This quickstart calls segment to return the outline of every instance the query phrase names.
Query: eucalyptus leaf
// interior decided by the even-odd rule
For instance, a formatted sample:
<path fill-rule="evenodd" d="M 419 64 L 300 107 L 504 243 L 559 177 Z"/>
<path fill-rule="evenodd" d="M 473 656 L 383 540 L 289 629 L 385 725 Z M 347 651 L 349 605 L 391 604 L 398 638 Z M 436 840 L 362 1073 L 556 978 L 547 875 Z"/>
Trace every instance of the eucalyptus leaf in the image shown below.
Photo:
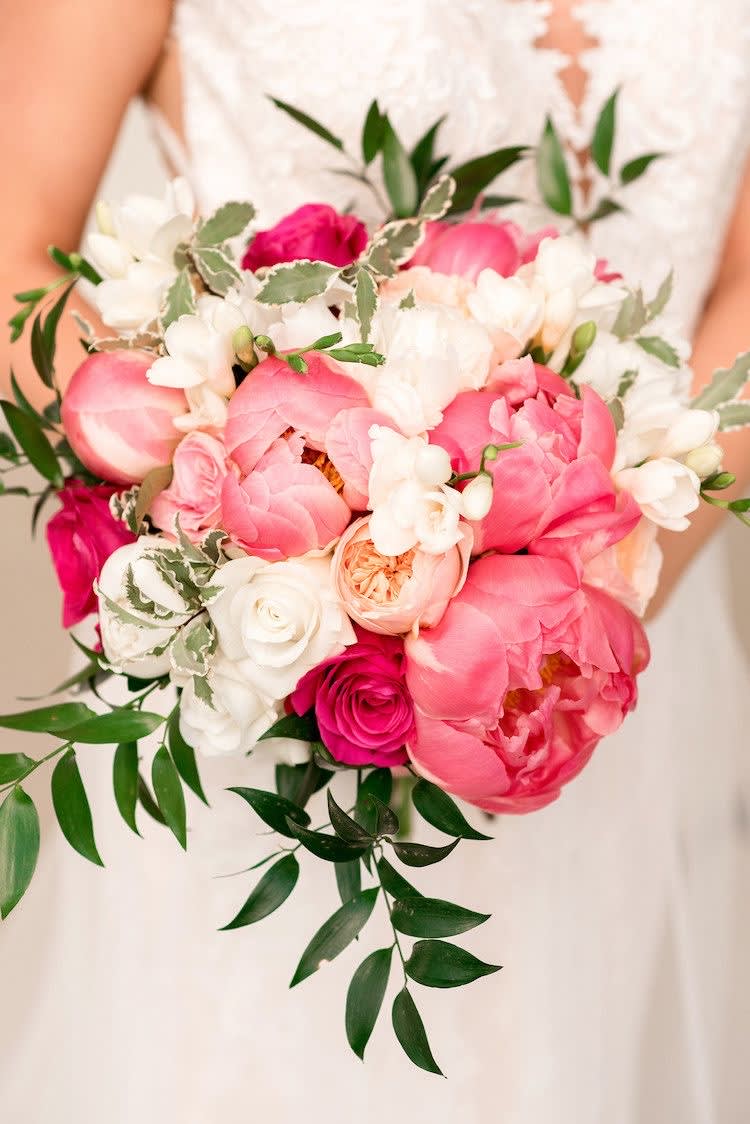
<path fill-rule="evenodd" d="M 256 213 L 253 205 L 247 202 L 230 201 L 219 207 L 200 227 L 197 233 L 196 241 L 199 246 L 218 246 L 230 239 L 241 236 Z"/>
<path fill-rule="evenodd" d="M 390 972 L 393 948 L 387 947 L 373 952 L 363 961 L 354 974 L 347 993 L 345 1019 L 347 1039 L 354 1053 L 362 1060 L 384 999 Z"/>
<path fill-rule="evenodd" d="M 179 775 L 166 746 L 162 745 L 157 751 L 152 762 L 152 781 L 154 793 L 159 809 L 166 823 L 183 849 L 187 847 L 186 809 L 183 790 Z"/>
<path fill-rule="evenodd" d="M 419 198 L 417 179 L 408 155 L 387 117 L 384 123 L 384 130 L 382 143 L 383 178 L 394 215 L 398 218 L 406 218 L 415 214 Z"/>
<path fill-rule="evenodd" d="M 42 732 L 54 734 L 62 733 L 86 721 L 96 717 L 95 712 L 83 703 L 72 703 L 68 702 L 17 713 L 0 716 L 0 728 L 31 732 Z"/>
<path fill-rule="evenodd" d="M 443 988 L 462 986 L 482 977 L 499 971 L 501 966 L 485 963 L 463 948 L 441 940 L 423 940 L 416 943 L 406 964 L 406 971 L 414 981 L 425 986 Z"/>
<path fill-rule="evenodd" d="M 359 858 L 352 860 L 335 864 L 335 876 L 340 897 L 343 903 L 357 896 L 361 891 L 361 870 Z"/>
<path fill-rule="evenodd" d="M 319 969 L 323 963 L 329 962 L 341 953 L 357 936 L 371 915 L 379 891 L 377 887 L 360 892 L 358 896 L 345 903 L 324 924 L 316 933 L 304 951 L 289 987 L 294 987 Z"/>
<path fill-rule="evenodd" d="M 290 820 L 295 824 L 305 826 L 310 823 L 310 817 L 303 809 L 284 797 L 264 790 L 244 787 L 233 787 L 228 790 L 242 797 L 265 823 L 274 830 L 287 837 L 295 837 L 289 826 Z"/>
<path fill-rule="evenodd" d="M 487 840 L 491 838 L 472 827 L 451 797 L 439 787 L 424 780 L 419 780 L 412 791 L 412 800 L 416 809 L 427 822 L 439 830 L 459 838 L 478 840 Z"/>
<path fill-rule="evenodd" d="M 231 258 L 221 247 L 209 246 L 196 246 L 192 252 L 193 261 L 200 276 L 209 290 L 216 295 L 225 296 L 234 287 L 239 284 L 241 279 L 240 274 Z"/>
<path fill-rule="evenodd" d="M 395 998 L 392 1009 L 392 1024 L 397 1038 L 408 1057 L 416 1066 L 434 1074 L 443 1075 L 432 1053 L 423 1022 L 412 997 L 405 986 Z"/>
<path fill-rule="evenodd" d="M 547 117 L 544 129 L 537 150 L 537 179 L 540 193 L 547 206 L 558 214 L 572 215 L 572 192 L 565 159 L 560 141 L 551 118 Z"/>
<path fill-rule="evenodd" d="M 750 425 L 750 402 L 745 401 L 741 402 L 733 402 L 727 403 L 719 407 L 718 411 L 720 419 L 719 429 L 724 432 L 728 432 L 734 430 Z"/>
<path fill-rule="evenodd" d="M 55 452 L 37 420 L 9 401 L 3 400 L 0 404 L 11 432 L 35 469 L 58 489 L 63 486 L 63 475 Z"/>
<path fill-rule="evenodd" d="M 163 311 L 161 317 L 163 328 L 167 327 L 181 316 L 196 314 L 196 300 L 195 293 L 188 269 L 184 267 L 179 273 L 167 292 Z"/>
<path fill-rule="evenodd" d="M 125 741 L 136 741 L 150 734 L 164 724 L 164 717 L 155 713 L 120 708 L 109 713 L 91 717 L 80 723 L 65 729 L 65 737 L 71 741 L 83 744 L 115 744 Z"/>
<path fill-rule="evenodd" d="M 290 264 L 284 263 L 274 267 L 267 275 L 255 299 L 260 303 L 278 305 L 291 302 L 302 303 L 325 292 L 331 280 L 338 272 L 335 266 L 320 261 L 300 260 Z"/>
<path fill-rule="evenodd" d="M 394 868 L 386 858 L 381 856 L 377 863 L 377 868 L 381 883 L 385 891 L 396 899 L 418 897 L 422 895 Z"/>
<path fill-rule="evenodd" d="M 176 768 L 183 782 L 202 802 L 208 806 L 208 802 L 201 781 L 193 747 L 186 742 L 181 734 L 179 722 L 179 711 L 175 710 L 170 717 L 167 725 L 169 749 Z"/>
<path fill-rule="evenodd" d="M 20 786 L 14 786 L 0 806 L 0 918 L 6 919 L 25 893 L 35 871 L 40 845 L 40 826 L 38 814 L 32 800 Z"/>
<path fill-rule="evenodd" d="M 591 156 L 598 169 L 606 176 L 610 175 L 611 159 L 615 130 L 617 101 L 619 90 L 615 91 L 605 103 L 597 119 L 591 144 Z"/>
<path fill-rule="evenodd" d="M 420 895 L 413 897 L 400 897 L 394 903 L 392 910 L 392 920 L 394 927 L 400 932 L 410 936 L 423 937 L 435 937 L 456 936 L 468 931 L 488 920 L 490 915 L 475 912 L 441 899 L 429 898 Z"/>
<path fill-rule="evenodd" d="M 344 148 L 343 141 L 315 119 L 286 102 L 268 95 L 271 102 L 278 108 L 287 114 L 298 123 L 338 150 L 343 152 Z"/>
<path fill-rule="evenodd" d="M 621 184 L 626 185 L 633 182 L 642 176 L 651 164 L 655 161 L 662 158 L 666 154 L 659 152 L 653 152 L 636 157 L 622 166 L 619 173 Z"/>
<path fill-rule="evenodd" d="M 70 749 L 60 758 L 53 772 L 51 780 L 51 792 L 54 809 L 63 834 L 73 849 L 94 864 L 100 866 L 104 865 L 97 849 L 95 841 L 90 807 L 78 766 L 74 751 Z"/>
<path fill-rule="evenodd" d="M 461 840 L 456 838 L 452 843 L 442 847 L 437 847 L 416 843 L 394 843 L 393 847 L 398 858 L 406 865 L 414 867 L 420 867 L 431 865 L 444 859 L 453 851 Z"/>
<path fill-rule="evenodd" d="M 14 782 L 24 777 L 37 764 L 35 760 L 22 753 L 11 753 L 7 754 L 0 754 L 0 785 L 4 785 L 10 782 Z"/>
<path fill-rule="evenodd" d="M 732 400 L 738 396 L 750 378 L 750 352 L 746 352 L 738 355 L 730 369 L 720 369 L 715 372 L 710 383 L 691 403 L 692 408 L 708 410 L 716 408 Z"/>
<path fill-rule="evenodd" d="M 295 888 L 299 874 L 299 866 L 294 854 L 287 854 L 266 871 L 234 919 L 223 927 L 223 931 L 237 929 L 254 923 L 268 916 L 283 904 Z"/>
<path fill-rule="evenodd" d="M 460 213 L 471 209 L 479 196 L 499 175 L 525 157 L 529 151 L 526 146 L 513 146 L 494 151 L 473 159 L 451 170 L 450 174 L 456 185 L 451 208 L 451 213 Z"/>
<path fill-rule="evenodd" d="M 135 813 L 138 801 L 139 771 L 138 747 L 136 742 L 126 742 L 118 745 L 113 761 L 113 786 L 116 804 L 123 819 L 128 826 L 135 834 L 140 835 L 137 825 Z"/>

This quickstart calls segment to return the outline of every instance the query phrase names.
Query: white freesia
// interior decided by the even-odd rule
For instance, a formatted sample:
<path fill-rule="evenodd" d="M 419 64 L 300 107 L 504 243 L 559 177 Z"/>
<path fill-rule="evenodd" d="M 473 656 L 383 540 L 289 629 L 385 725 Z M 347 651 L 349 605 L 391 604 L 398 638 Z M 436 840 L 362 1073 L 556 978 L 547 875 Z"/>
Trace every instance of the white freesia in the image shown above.
<path fill-rule="evenodd" d="M 259 738 L 278 718 L 278 706 L 251 686 L 237 663 L 218 652 L 207 674 L 207 681 L 212 693 L 212 706 L 203 700 L 196 692 L 193 678 L 189 679 L 182 693 L 180 703 L 180 730 L 185 741 L 195 749 L 207 756 L 246 753 L 251 750 Z"/>
<path fill-rule="evenodd" d="M 538 285 L 528 282 L 517 276 L 506 278 L 491 269 L 485 269 L 478 276 L 475 290 L 468 295 L 466 302 L 471 315 L 489 331 L 495 350 L 494 360 L 500 362 L 520 356 L 528 343 L 539 331 L 544 317 L 545 297 Z"/>
<path fill-rule="evenodd" d="M 718 428 L 719 417 L 717 412 L 686 408 L 679 401 L 664 399 L 660 402 L 634 411 L 626 410 L 626 420 L 618 436 L 615 471 L 628 466 L 635 466 L 649 459 L 662 458 L 682 460 L 696 450 L 712 443 Z"/>
<path fill-rule="evenodd" d="M 274 563 L 246 557 L 230 561 L 221 568 L 213 584 L 225 590 L 209 607 L 210 615 L 216 626 L 221 654 L 236 662 L 240 673 L 267 698 L 281 701 L 291 692 L 305 673 L 326 659 L 341 652 L 357 638 L 333 587 L 329 558 L 309 556 Z"/>
<path fill-rule="evenodd" d="M 487 472 L 481 472 L 468 483 L 461 494 L 464 517 L 471 521 L 479 521 L 486 517 L 492 506 L 494 493 L 493 480 Z"/>
<path fill-rule="evenodd" d="M 179 629 L 191 616 L 191 610 L 182 598 L 162 577 L 154 561 L 154 552 L 161 546 L 174 546 L 159 536 L 141 536 L 136 542 L 122 546 L 111 555 L 103 567 L 97 586 L 99 615 L 102 643 L 107 660 L 116 671 L 148 678 L 165 674 L 171 669 L 168 650 L 160 654 L 154 650 L 167 647 Z M 154 603 L 154 611 L 150 613 L 134 607 L 127 595 L 126 580 L 129 569 L 141 600 Z"/>
<path fill-rule="evenodd" d="M 237 291 L 228 294 L 227 300 L 236 304 L 254 335 L 267 335 L 273 342 L 277 351 L 298 350 L 325 336 L 337 333 L 342 333 L 342 344 L 359 340 L 358 326 L 354 320 L 334 315 L 332 309 L 352 299 L 353 293 L 351 286 L 339 284 L 325 293 L 303 303 L 289 302 L 279 306 L 261 304 L 255 299 L 262 285 L 255 275 L 246 271 L 242 275 L 242 284 Z"/>
<path fill-rule="evenodd" d="M 446 552 L 460 540 L 462 532 L 459 524 L 463 509 L 462 496 L 446 484 L 451 474 L 449 456 L 435 458 L 435 464 L 443 463 L 442 480 L 431 476 L 426 484 L 419 466 L 424 464 L 425 452 L 430 447 L 422 436 L 406 437 L 387 427 L 375 425 L 370 430 L 373 462 L 369 478 L 368 490 L 372 512 L 369 524 L 370 535 L 377 551 L 385 556 L 398 556 L 417 546 L 427 553 L 438 554 Z"/>
<path fill-rule="evenodd" d="M 99 205 L 96 210 L 98 230 L 91 233 L 86 240 L 86 255 L 105 279 L 93 289 L 92 299 L 104 323 L 122 333 L 135 332 L 146 327 L 158 317 L 165 292 L 177 275 L 174 253 L 179 243 L 189 238 L 193 228 L 194 201 L 187 180 L 177 179 L 168 185 L 162 199 L 138 195 L 129 196 L 120 206 Z"/>
<path fill-rule="evenodd" d="M 683 458 L 683 463 L 695 472 L 702 481 L 720 470 L 722 466 L 724 455 L 724 449 L 716 442 L 709 442 L 699 448 L 693 450 Z"/>
<path fill-rule="evenodd" d="M 621 488 L 631 493 L 646 517 L 663 528 L 674 531 L 684 531 L 690 526 L 687 516 L 699 506 L 700 480 L 693 470 L 672 458 L 663 457 L 648 461 L 640 466 L 623 469 L 615 474 L 615 483 Z"/>

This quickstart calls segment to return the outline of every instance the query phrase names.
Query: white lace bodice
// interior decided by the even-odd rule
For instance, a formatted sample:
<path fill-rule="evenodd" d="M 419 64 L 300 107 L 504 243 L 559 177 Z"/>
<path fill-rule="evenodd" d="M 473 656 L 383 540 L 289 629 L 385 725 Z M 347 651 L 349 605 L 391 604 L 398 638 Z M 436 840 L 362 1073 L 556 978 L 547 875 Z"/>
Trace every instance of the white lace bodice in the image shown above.
<path fill-rule="evenodd" d="M 188 167 L 202 205 L 211 206 L 231 196 L 252 198 L 265 223 L 307 201 L 352 202 L 366 217 L 370 202 L 353 181 L 331 174 L 337 154 L 282 114 L 264 96 L 267 92 L 301 107 L 336 131 L 356 154 L 358 131 L 370 100 L 376 95 L 410 142 L 441 114 L 448 113 L 441 142 L 457 161 L 506 144 L 536 141 L 547 111 L 572 147 L 585 148 L 600 106 L 616 86 L 622 85 L 616 161 L 651 150 L 671 153 L 624 193 L 629 212 L 596 225 L 591 233 L 595 249 L 631 275 L 655 285 L 671 263 L 677 267 L 675 306 L 682 331 L 691 332 L 710 285 L 746 155 L 750 106 L 750 0 L 649 0 L 589 0 L 572 8 L 592 45 L 579 56 L 588 78 L 581 109 L 574 108 L 559 75 L 570 59 L 559 50 L 537 47 L 553 5 L 545 0 L 361 0 L 344 8 L 338 0 L 212 0 L 176 0 L 174 29 L 181 58 Z M 513 168 L 499 183 L 499 190 L 536 198 L 532 166 Z M 594 181 L 594 199 L 604 185 Z"/>

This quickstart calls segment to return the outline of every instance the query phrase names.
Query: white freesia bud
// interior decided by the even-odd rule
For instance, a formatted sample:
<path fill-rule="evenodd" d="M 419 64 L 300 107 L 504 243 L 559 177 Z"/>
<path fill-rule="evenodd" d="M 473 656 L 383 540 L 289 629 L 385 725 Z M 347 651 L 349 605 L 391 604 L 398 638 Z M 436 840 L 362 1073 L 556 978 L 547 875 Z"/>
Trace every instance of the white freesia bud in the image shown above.
<path fill-rule="evenodd" d="M 463 513 L 466 520 L 477 521 L 486 517 L 492 506 L 494 490 L 492 477 L 487 473 L 482 472 L 469 482 L 461 494 L 463 503 Z"/>
<path fill-rule="evenodd" d="M 445 449 L 437 445 L 428 445 L 419 449 L 415 461 L 415 469 L 417 477 L 421 483 L 428 487 L 436 487 L 447 482 L 452 474 L 451 458 Z"/>
<path fill-rule="evenodd" d="M 97 202 L 95 209 L 95 218 L 98 229 L 103 235 L 114 235 L 115 231 L 112 216 L 112 211 L 110 206 L 104 199 Z"/>
<path fill-rule="evenodd" d="M 686 465 L 669 458 L 658 458 L 647 462 L 639 467 L 623 469 L 616 474 L 615 479 L 617 486 L 631 493 L 646 517 L 668 530 L 683 531 L 689 527 L 687 516 L 699 506 L 700 480 L 696 473 Z"/>
<path fill-rule="evenodd" d="M 687 408 L 680 411 L 671 423 L 658 448 L 658 454 L 663 457 L 681 458 L 711 441 L 717 432 L 719 421 L 718 412 Z"/>
<path fill-rule="evenodd" d="M 722 465 L 724 453 L 720 445 L 715 442 L 711 442 L 693 450 L 684 457 L 683 463 L 694 472 L 702 480 L 717 473 Z"/>

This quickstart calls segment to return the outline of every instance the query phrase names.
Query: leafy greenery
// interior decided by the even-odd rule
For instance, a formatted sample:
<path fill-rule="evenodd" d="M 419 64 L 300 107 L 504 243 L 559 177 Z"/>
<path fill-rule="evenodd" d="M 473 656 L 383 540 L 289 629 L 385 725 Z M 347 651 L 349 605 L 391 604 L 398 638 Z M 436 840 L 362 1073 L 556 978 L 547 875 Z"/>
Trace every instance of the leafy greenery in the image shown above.
<path fill-rule="evenodd" d="M 136 811 L 138 800 L 139 762 L 138 755 L 138 746 L 136 742 L 126 742 L 118 745 L 113 761 L 113 788 L 117 807 L 123 819 L 135 834 L 139 835 L 136 819 Z"/>
<path fill-rule="evenodd" d="M 157 751 L 153 759 L 151 779 L 158 807 L 166 823 L 183 849 L 187 848 L 187 837 L 186 814 L 184 795 L 179 775 L 166 746 L 162 745 Z"/>
<path fill-rule="evenodd" d="M 407 1055 L 416 1066 L 434 1074 L 443 1075 L 432 1053 L 422 1019 L 406 985 L 394 999 L 392 1010 L 392 1020 L 394 1031 L 399 1042 Z"/>
<path fill-rule="evenodd" d="M 572 214 L 572 194 L 570 181 L 561 143 L 551 118 L 548 117 L 537 150 L 537 182 L 542 198 L 549 208 L 559 214 L 568 216 Z"/>
<path fill-rule="evenodd" d="M 440 788 L 424 780 L 419 780 L 412 790 L 412 800 L 416 809 L 428 823 L 447 834 L 460 838 L 478 840 L 487 840 L 491 837 L 478 831 L 471 826 L 452 798 Z"/>
<path fill-rule="evenodd" d="M 40 844 L 40 827 L 38 814 L 32 800 L 22 788 L 15 785 L 0 806 L 0 917 L 5 920 L 21 899 L 29 886 L 36 866 Z"/>
<path fill-rule="evenodd" d="M 389 947 L 376 950 L 368 955 L 354 974 L 347 993 L 345 1022 L 347 1039 L 354 1053 L 362 1059 L 382 1006 L 389 978 L 393 949 Z"/>
<path fill-rule="evenodd" d="M 77 852 L 94 864 L 100 866 L 104 866 L 95 843 L 91 810 L 80 773 L 74 751 L 70 748 L 59 760 L 52 774 L 51 787 L 53 806 L 61 829 L 66 839 Z"/>
<path fill-rule="evenodd" d="M 425 986 L 442 988 L 462 986 L 486 975 L 492 974 L 500 970 L 500 966 L 485 963 L 463 948 L 441 940 L 423 940 L 416 943 L 409 959 L 406 964 L 406 971 L 411 979 Z"/>
<path fill-rule="evenodd" d="M 252 924 L 268 916 L 283 904 L 293 891 L 299 876 L 299 864 L 293 854 L 287 854 L 266 871 L 234 919 L 225 926 L 223 930 L 232 930 Z"/>
<path fill-rule="evenodd" d="M 375 887 L 362 892 L 342 905 L 316 933 L 304 951 L 293 977 L 290 986 L 295 986 L 318 970 L 322 963 L 330 961 L 340 954 L 357 936 L 371 915 L 379 890 Z"/>

